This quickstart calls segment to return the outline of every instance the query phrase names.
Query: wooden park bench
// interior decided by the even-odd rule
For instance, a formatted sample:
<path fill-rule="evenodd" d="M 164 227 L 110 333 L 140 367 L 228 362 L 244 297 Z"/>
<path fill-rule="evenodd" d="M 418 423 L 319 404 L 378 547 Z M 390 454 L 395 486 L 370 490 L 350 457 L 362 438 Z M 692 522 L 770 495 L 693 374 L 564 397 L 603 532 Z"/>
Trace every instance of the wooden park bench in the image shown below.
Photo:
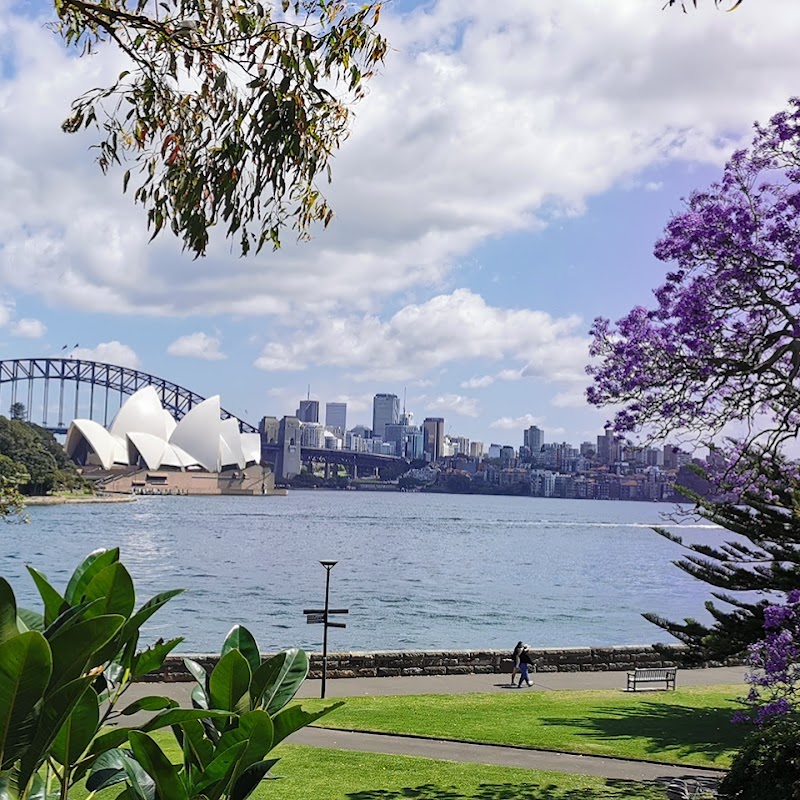
<path fill-rule="evenodd" d="M 627 673 L 627 691 L 636 691 L 638 684 L 665 683 L 665 689 L 670 689 L 674 690 L 676 687 L 676 667 L 668 667 L 664 668 L 637 668 Z"/>

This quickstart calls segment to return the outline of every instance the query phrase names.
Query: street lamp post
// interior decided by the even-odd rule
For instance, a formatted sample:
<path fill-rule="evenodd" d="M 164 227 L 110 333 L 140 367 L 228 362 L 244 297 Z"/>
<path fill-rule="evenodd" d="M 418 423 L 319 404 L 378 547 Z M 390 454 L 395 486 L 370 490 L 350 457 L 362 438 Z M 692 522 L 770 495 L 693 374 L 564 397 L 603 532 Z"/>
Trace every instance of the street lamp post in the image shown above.
<path fill-rule="evenodd" d="M 327 668 L 327 652 L 329 603 L 330 574 L 333 567 L 336 565 L 337 561 L 323 561 L 319 561 L 326 570 L 326 587 L 325 594 L 323 634 L 323 664 L 321 688 L 321 698 L 325 699 L 326 690 Z"/>
<path fill-rule="evenodd" d="M 329 605 L 330 571 L 338 562 L 331 560 L 324 560 L 319 562 L 326 570 L 325 604 L 323 609 L 309 608 L 303 610 L 309 624 L 323 624 L 324 628 L 323 639 L 323 663 L 321 687 L 321 698 L 325 699 L 327 674 L 327 644 L 329 627 L 340 628 L 346 628 L 346 624 L 338 622 L 329 622 L 329 615 L 348 614 L 350 610 L 339 608 L 331 609 Z"/>

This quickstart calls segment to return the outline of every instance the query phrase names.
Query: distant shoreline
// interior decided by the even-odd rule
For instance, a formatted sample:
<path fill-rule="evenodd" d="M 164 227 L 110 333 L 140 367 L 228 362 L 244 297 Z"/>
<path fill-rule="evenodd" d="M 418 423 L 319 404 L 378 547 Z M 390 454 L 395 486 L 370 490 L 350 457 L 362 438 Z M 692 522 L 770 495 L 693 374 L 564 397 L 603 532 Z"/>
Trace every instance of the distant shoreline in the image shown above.
<path fill-rule="evenodd" d="M 38 496 L 24 497 L 24 502 L 26 506 L 43 506 L 69 504 L 117 503 L 127 503 L 136 501 L 136 497 L 132 495 L 88 495 L 75 497 L 59 496 Z"/>

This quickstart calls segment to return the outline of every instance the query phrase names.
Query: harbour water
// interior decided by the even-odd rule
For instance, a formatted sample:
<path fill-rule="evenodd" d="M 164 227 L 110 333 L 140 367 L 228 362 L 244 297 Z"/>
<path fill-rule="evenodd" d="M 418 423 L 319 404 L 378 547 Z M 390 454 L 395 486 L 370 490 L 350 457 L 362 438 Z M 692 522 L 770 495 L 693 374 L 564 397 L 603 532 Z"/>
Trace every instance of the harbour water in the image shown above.
<path fill-rule="evenodd" d="M 150 638 L 185 636 L 180 652 L 216 652 L 229 627 L 237 621 L 251 628 L 264 651 L 297 645 L 314 650 L 321 645 L 321 625 L 306 625 L 303 608 L 322 606 L 326 573 L 317 561 L 328 558 L 339 561 L 331 573 L 331 605 L 350 608 L 346 629 L 330 631 L 331 650 L 419 649 L 509 647 L 522 638 L 539 647 L 641 644 L 665 640 L 666 635 L 639 616 L 649 610 L 673 618 L 704 617 L 709 588 L 671 565 L 681 548 L 652 532 L 652 525 L 662 525 L 692 541 L 715 541 L 723 532 L 701 520 L 676 524 L 663 516 L 675 508 L 662 504 L 449 495 L 319 491 L 293 491 L 286 497 L 143 497 L 130 504 L 67 505 L 29 508 L 30 525 L 3 525 L 1 571 L 13 585 L 21 606 L 39 607 L 38 598 L 24 564 L 36 565 L 61 589 L 83 555 L 98 547 L 118 546 L 136 582 L 140 603 L 159 591 L 181 587 L 188 590 L 156 614 L 146 631 Z"/>

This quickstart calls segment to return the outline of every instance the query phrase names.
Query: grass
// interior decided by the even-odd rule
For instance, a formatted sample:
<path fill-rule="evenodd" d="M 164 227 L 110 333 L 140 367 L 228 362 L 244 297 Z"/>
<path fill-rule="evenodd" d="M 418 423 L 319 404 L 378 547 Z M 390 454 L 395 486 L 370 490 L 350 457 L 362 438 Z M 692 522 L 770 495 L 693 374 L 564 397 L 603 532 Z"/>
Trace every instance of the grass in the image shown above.
<path fill-rule="evenodd" d="M 665 785 L 566 774 L 469 764 L 461 764 L 422 758 L 361 753 L 286 745 L 282 745 L 274 751 L 282 758 L 272 772 L 283 778 L 263 784 L 251 795 L 252 800 L 398 800 L 666 800 Z M 94 796 L 93 800 L 111 800 L 119 794 L 120 787 L 114 787 Z M 87 793 L 80 787 L 70 793 L 70 800 L 85 800 Z M 175 739 L 163 733 L 155 735 L 162 747 Z M 167 753 L 175 760 L 179 758 L 178 747 L 170 746 Z"/>
<path fill-rule="evenodd" d="M 618 691 L 511 692 L 486 694 L 371 697 L 355 697 L 317 723 L 323 727 L 405 734 L 587 754 L 656 761 L 664 763 L 726 768 L 746 733 L 743 728 L 729 723 L 738 691 L 734 686 L 684 688 L 673 692 L 626 693 Z"/>

